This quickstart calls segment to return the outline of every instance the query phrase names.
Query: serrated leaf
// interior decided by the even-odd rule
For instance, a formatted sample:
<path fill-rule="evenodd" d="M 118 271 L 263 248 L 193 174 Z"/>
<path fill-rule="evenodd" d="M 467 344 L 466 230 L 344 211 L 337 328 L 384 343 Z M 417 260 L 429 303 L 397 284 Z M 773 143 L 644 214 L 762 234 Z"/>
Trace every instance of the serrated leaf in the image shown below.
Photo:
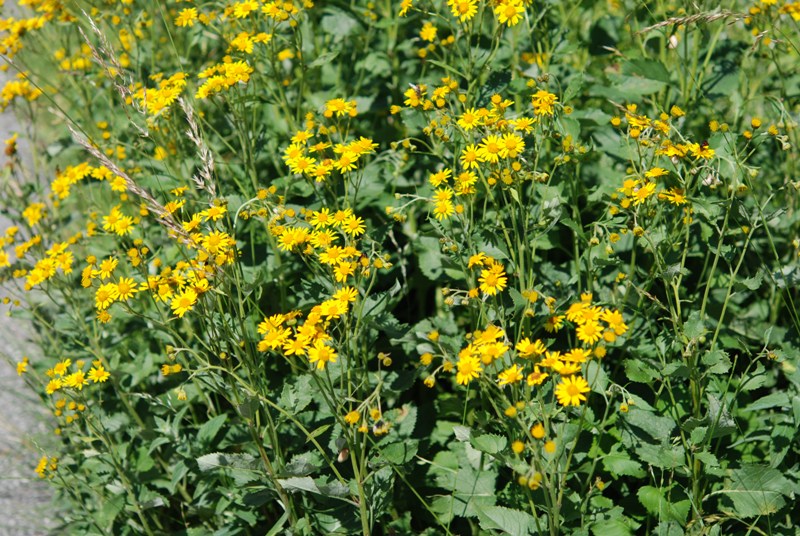
<path fill-rule="evenodd" d="M 629 536 L 633 534 L 633 529 L 622 521 L 617 519 L 610 519 L 606 520 L 600 521 L 591 525 L 590 529 L 593 536 Z"/>
<path fill-rule="evenodd" d="M 650 383 L 659 377 L 659 372 L 648 364 L 636 359 L 628 359 L 624 361 L 625 374 L 629 381 L 641 383 Z"/>
<path fill-rule="evenodd" d="M 512 536 L 525 536 L 536 533 L 535 520 L 531 514 L 521 511 L 499 506 L 477 506 L 475 508 L 482 530 L 492 530 L 501 531 L 502 534 L 508 534 Z"/>
<path fill-rule="evenodd" d="M 463 442 L 470 440 L 471 432 L 471 428 L 459 425 L 453 426 L 453 431 L 456 439 Z"/>
<path fill-rule="evenodd" d="M 660 520 L 675 521 L 684 525 L 688 516 L 691 504 L 689 500 L 683 500 L 675 502 L 670 502 L 666 494 L 664 489 L 656 488 L 652 486 L 644 486 L 637 491 L 637 496 L 640 502 L 651 515 L 655 516 Z"/>
<path fill-rule="evenodd" d="M 228 453 L 216 452 L 201 456 L 196 459 L 200 471 L 207 471 L 222 468 L 243 468 L 248 469 L 252 468 L 257 458 L 252 455 L 244 453 Z"/>
<path fill-rule="evenodd" d="M 730 369 L 732 364 L 730 359 L 725 351 L 718 348 L 707 352 L 701 357 L 701 363 L 707 367 L 706 371 L 712 374 L 726 374 Z"/>
<path fill-rule="evenodd" d="M 704 323 L 700 317 L 699 311 L 693 311 L 687 320 L 684 325 L 684 335 L 691 340 L 699 338 L 705 331 Z"/>
<path fill-rule="evenodd" d="M 424 237 L 418 237 L 415 243 L 416 247 L 416 252 L 420 269 L 425 276 L 432 281 L 436 281 L 443 273 L 443 263 L 439 240 L 433 237 Z"/>
<path fill-rule="evenodd" d="M 408 440 L 403 442 L 393 443 L 381 448 L 381 454 L 384 459 L 391 464 L 396 465 L 401 465 L 410 461 L 416 456 L 418 447 L 418 440 Z"/>
<path fill-rule="evenodd" d="M 603 457 L 603 466 L 608 472 L 615 476 L 630 476 L 638 478 L 642 478 L 647 474 L 640 463 L 630 458 L 630 456 L 624 453 L 612 453 Z"/>
<path fill-rule="evenodd" d="M 303 477 L 291 477 L 283 479 L 278 479 L 278 481 L 285 490 L 291 492 L 295 492 L 304 491 L 318 494 L 322 494 L 313 479 L 309 476 Z"/>
<path fill-rule="evenodd" d="M 504 436 L 493 434 L 483 434 L 483 435 L 471 438 L 471 443 L 474 448 L 480 451 L 490 454 L 496 454 L 501 452 L 506 448 L 507 440 Z"/>
<path fill-rule="evenodd" d="M 562 97 L 562 102 L 566 103 L 573 99 L 579 93 L 584 81 L 584 76 L 582 72 L 579 72 L 571 78 L 569 83 L 566 88 Z"/>
<path fill-rule="evenodd" d="M 672 431 L 676 425 L 674 421 L 670 417 L 658 415 L 652 412 L 643 410 L 635 406 L 629 409 L 628 413 L 623 414 L 624 421 L 631 425 L 644 431 L 652 438 L 660 441 L 669 439 Z"/>
<path fill-rule="evenodd" d="M 207 421 L 198 429 L 197 440 L 202 444 L 206 445 L 211 443 L 227 419 L 227 414 L 221 414 L 215 417 L 214 417 Z"/>
<path fill-rule="evenodd" d="M 791 404 L 788 393 L 784 392 L 777 392 L 765 396 L 753 402 L 741 410 L 743 414 L 778 407 L 783 408 L 787 408 L 791 406 Z"/>
<path fill-rule="evenodd" d="M 728 488 L 714 493 L 722 495 L 731 501 L 732 509 L 723 503 L 722 509 L 742 518 L 746 518 L 771 514 L 781 509 L 786 504 L 783 495 L 790 496 L 798 491 L 797 486 L 793 484 L 777 469 L 766 466 L 752 465 L 745 465 L 740 468 L 731 470 L 729 474 L 730 484 Z"/>

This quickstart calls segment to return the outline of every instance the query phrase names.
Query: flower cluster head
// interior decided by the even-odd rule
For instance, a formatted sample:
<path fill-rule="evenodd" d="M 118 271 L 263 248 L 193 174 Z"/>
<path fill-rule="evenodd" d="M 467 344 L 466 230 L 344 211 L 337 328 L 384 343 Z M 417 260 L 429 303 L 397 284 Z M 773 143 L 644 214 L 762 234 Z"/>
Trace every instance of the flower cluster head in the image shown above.
<path fill-rule="evenodd" d="M 198 89 L 195 95 L 196 99 L 205 99 L 230 88 L 238 84 L 245 84 L 249 81 L 254 69 L 245 62 L 240 60 L 236 61 L 232 60 L 208 67 L 197 76 L 201 79 L 205 79 L 205 81 Z"/>
<path fill-rule="evenodd" d="M 357 171 L 364 156 L 375 152 L 378 145 L 372 139 L 363 136 L 345 143 L 334 138 L 340 130 L 335 123 L 341 118 L 348 118 L 357 116 L 356 102 L 334 99 L 326 103 L 323 116 L 333 124 L 327 125 L 315 122 L 312 114 L 307 114 L 305 128 L 299 131 L 292 137 L 291 144 L 284 149 L 283 159 L 292 173 L 310 178 L 317 182 L 324 182 L 335 172 L 343 176 Z"/>
<path fill-rule="evenodd" d="M 337 320 L 348 314 L 353 303 L 357 300 L 358 292 L 354 287 L 344 286 L 334 293 L 333 297 L 313 307 L 306 316 L 301 325 L 302 312 L 294 311 L 287 314 L 276 314 L 265 318 L 258 326 L 258 333 L 263 336 L 258 345 L 258 350 L 262 352 L 277 351 L 289 358 L 293 356 L 307 356 L 309 363 L 319 370 L 325 369 L 326 365 L 337 361 L 338 355 L 333 344 L 333 338 L 329 332 L 336 324 Z"/>
<path fill-rule="evenodd" d="M 149 89 L 145 88 L 140 89 L 134 93 L 134 97 L 138 100 L 142 108 L 146 110 L 149 115 L 156 116 L 164 114 L 178 98 L 186 85 L 186 74 L 181 71 L 167 78 L 163 78 L 162 74 L 153 75 L 149 78 L 158 82 L 158 87 Z"/>
<path fill-rule="evenodd" d="M 605 357 L 606 344 L 612 343 L 628 330 L 621 313 L 616 309 L 593 305 L 591 293 L 582 294 L 580 301 L 571 304 L 564 315 L 552 315 L 560 329 L 567 320 L 573 327 L 575 335 L 581 346 L 564 351 L 553 348 L 551 343 L 523 334 L 515 343 L 507 337 L 505 330 L 493 324 L 488 324 L 485 329 L 467 335 L 468 344 L 459 350 L 454 363 L 449 360 L 447 349 L 439 345 L 444 363 L 426 378 L 426 385 L 432 386 L 435 376 L 439 370 L 455 370 L 457 384 L 467 385 L 487 374 L 493 374 L 496 382 L 500 387 L 519 385 L 535 388 L 544 384 L 549 378 L 553 378 L 555 396 L 559 404 L 576 406 L 586 401 L 586 394 L 590 389 L 585 379 L 581 376 L 583 365 L 591 359 Z M 419 360 L 425 368 L 433 363 L 434 354 L 426 351 Z M 554 300 L 546 300 L 551 312 L 555 313 Z M 435 338 L 428 337 L 429 341 L 439 344 L 438 331 Z M 531 292 L 526 292 L 529 300 L 536 301 Z M 478 254 L 472 261 L 477 264 L 482 258 Z"/>
<path fill-rule="evenodd" d="M 46 393 L 50 395 L 62 389 L 68 389 L 76 391 L 80 391 L 91 382 L 95 384 L 105 382 L 110 378 L 110 374 L 104 367 L 101 360 L 97 360 L 93 361 L 88 372 L 84 370 L 86 365 L 85 361 L 79 360 L 73 363 L 71 359 L 67 358 L 56 364 L 53 368 L 46 371 L 46 375 L 50 379 L 45 388 Z"/>

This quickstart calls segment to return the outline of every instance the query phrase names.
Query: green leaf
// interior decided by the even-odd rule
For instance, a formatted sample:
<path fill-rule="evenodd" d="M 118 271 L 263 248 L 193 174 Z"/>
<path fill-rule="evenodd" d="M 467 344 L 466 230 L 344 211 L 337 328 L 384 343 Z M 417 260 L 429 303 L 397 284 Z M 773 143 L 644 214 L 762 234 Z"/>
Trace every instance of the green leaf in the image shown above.
<path fill-rule="evenodd" d="M 624 522 L 618 519 L 609 519 L 593 523 L 590 528 L 591 532 L 594 536 L 629 536 L 633 534 L 633 529 Z"/>
<path fill-rule="evenodd" d="M 418 440 L 408 440 L 403 442 L 393 443 L 381 448 L 380 453 L 383 459 L 393 465 L 401 465 L 410 461 L 416 456 L 418 448 Z"/>
<path fill-rule="evenodd" d="M 668 440 L 676 424 L 670 417 L 658 415 L 650 411 L 646 411 L 636 406 L 632 406 L 627 413 L 623 414 L 623 420 L 632 426 L 641 429 L 654 439 L 659 440 Z"/>
<path fill-rule="evenodd" d="M 729 474 L 730 482 L 726 488 L 712 494 L 720 494 L 732 502 L 732 507 L 723 502 L 722 510 L 742 518 L 746 518 L 767 515 L 777 512 L 785 505 L 784 495 L 791 496 L 799 491 L 797 485 L 793 484 L 777 469 L 766 466 L 754 465 L 745 465 L 740 468 L 731 470 Z"/>
<path fill-rule="evenodd" d="M 255 456 L 244 453 L 228 453 L 216 452 L 201 456 L 196 459 L 200 471 L 204 472 L 221 468 L 237 468 L 252 469 L 257 459 Z"/>
<path fill-rule="evenodd" d="M 503 451 L 506 447 L 507 443 L 507 439 L 503 436 L 492 434 L 484 434 L 482 435 L 471 439 L 471 443 L 474 448 L 480 451 L 490 454 L 497 454 Z"/>
<path fill-rule="evenodd" d="M 648 364 L 638 359 L 626 359 L 624 362 L 625 373 L 629 381 L 640 383 L 650 383 L 659 378 L 659 372 L 654 368 Z"/>
<path fill-rule="evenodd" d="M 500 531 L 504 534 L 508 534 L 514 536 L 524 536 L 536 533 L 535 520 L 531 514 L 521 511 L 499 506 L 487 506 L 489 507 L 476 506 L 475 509 L 482 529 L 487 531 L 491 530 Z"/>
<path fill-rule="evenodd" d="M 349 36 L 359 24 L 357 20 L 344 10 L 333 7 L 327 7 L 320 22 L 320 29 L 324 32 L 332 36 L 334 42 L 339 42 Z"/>
<path fill-rule="evenodd" d="M 443 263 L 439 240 L 433 237 L 426 237 L 418 237 L 415 243 L 417 247 L 417 254 L 420 269 L 425 276 L 432 281 L 436 281 L 443 273 Z"/>
<path fill-rule="evenodd" d="M 699 338 L 705 331 L 703 321 L 701 320 L 699 311 L 692 311 L 684 325 L 684 335 L 691 340 Z"/>
<path fill-rule="evenodd" d="M 612 453 L 603 457 L 603 466 L 608 472 L 615 476 L 630 476 L 638 478 L 642 478 L 647 474 L 639 461 L 632 460 L 629 455 L 625 453 Z"/>
<path fill-rule="evenodd" d="M 289 492 L 295 492 L 304 491 L 318 494 L 322 494 L 313 479 L 309 476 L 303 477 L 293 477 L 282 479 L 278 479 L 278 481 L 285 490 Z"/>
<path fill-rule="evenodd" d="M 606 391 L 609 381 L 608 376 L 599 362 L 592 360 L 587 363 L 584 375 L 593 392 L 598 393 L 602 393 Z"/>
<path fill-rule="evenodd" d="M 701 363 L 708 367 L 707 372 L 714 374 L 725 374 L 730 370 L 732 363 L 726 351 L 719 349 L 715 349 L 705 353 L 701 358 Z"/>
<path fill-rule="evenodd" d="M 566 103 L 573 99 L 576 95 L 577 96 L 584 82 L 584 77 L 583 72 L 579 72 L 571 78 L 569 83 L 566 88 L 562 97 L 562 102 Z"/>
<path fill-rule="evenodd" d="M 211 443 L 227 419 L 227 414 L 223 413 L 203 423 L 198 430 L 197 437 L 198 442 L 204 445 L 207 445 Z"/>
<path fill-rule="evenodd" d="M 657 488 L 650 486 L 643 486 L 637 493 L 640 502 L 651 515 L 655 516 L 660 520 L 675 521 L 683 525 L 685 523 L 689 513 L 691 502 L 687 499 L 671 503 L 665 493 L 669 489 Z"/>
<path fill-rule="evenodd" d="M 745 414 L 766 409 L 775 408 L 775 407 L 786 408 L 790 407 L 791 405 L 788 393 L 784 392 L 777 392 L 765 396 L 753 402 L 741 410 L 740 411 Z"/>

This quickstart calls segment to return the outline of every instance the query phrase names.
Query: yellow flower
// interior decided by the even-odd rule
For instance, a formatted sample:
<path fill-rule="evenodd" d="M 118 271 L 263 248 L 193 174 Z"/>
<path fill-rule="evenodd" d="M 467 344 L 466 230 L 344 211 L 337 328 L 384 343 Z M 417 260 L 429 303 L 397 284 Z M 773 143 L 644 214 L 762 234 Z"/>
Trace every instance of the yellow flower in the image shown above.
<path fill-rule="evenodd" d="M 517 349 L 519 357 L 529 357 L 533 355 L 539 356 L 545 353 L 546 348 L 541 340 L 537 339 L 535 342 L 531 342 L 529 338 L 527 337 L 518 342 L 515 348 Z"/>
<path fill-rule="evenodd" d="M 536 423 L 530 430 L 532 436 L 536 439 L 541 439 L 545 437 L 546 432 L 544 426 L 540 423 Z"/>
<path fill-rule="evenodd" d="M 419 34 L 421 39 L 426 41 L 433 42 L 436 40 L 437 28 L 429 22 L 425 22 L 422 29 Z"/>
<path fill-rule="evenodd" d="M 197 301 L 197 294 L 194 289 L 188 288 L 183 292 L 171 300 L 171 307 L 173 311 L 178 317 L 182 318 L 186 312 L 191 311 Z"/>
<path fill-rule="evenodd" d="M 556 95 L 544 90 L 538 90 L 532 97 L 532 105 L 534 109 L 534 113 L 538 116 L 547 115 L 554 115 L 554 106 L 558 99 Z"/>
<path fill-rule="evenodd" d="M 356 237 L 360 235 L 364 234 L 365 230 L 364 220 L 361 218 L 351 214 L 342 222 L 341 226 L 343 231 L 353 237 Z"/>
<path fill-rule="evenodd" d="M 498 375 L 499 384 L 501 387 L 507 385 L 519 382 L 523 379 L 522 369 L 517 365 L 513 365 L 513 366 L 505 370 Z"/>
<path fill-rule="evenodd" d="M 507 278 L 502 265 L 498 263 L 494 263 L 489 269 L 482 270 L 479 280 L 480 286 L 480 290 L 487 295 L 495 295 L 499 292 L 502 292 L 507 285 Z"/>
<path fill-rule="evenodd" d="M 602 330 L 596 321 L 592 320 L 585 323 L 577 328 L 576 333 L 578 339 L 585 344 L 589 345 L 593 345 L 602 338 Z"/>
<path fill-rule="evenodd" d="M 585 393 L 589 392 L 590 388 L 585 379 L 579 376 L 571 376 L 562 378 L 562 380 L 555 389 L 555 395 L 560 405 L 565 406 L 571 405 L 578 406 L 583 402 L 587 400 Z"/>
<path fill-rule="evenodd" d="M 163 364 L 161 368 L 162 375 L 167 376 L 171 374 L 175 374 L 182 371 L 182 365 L 178 364 L 171 365 L 167 364 Z"/>
<path fill-rule="evenodd" d="M 117 283 L 116 286 L 117 299 L 120 301 L 125 301 L 132 297 L 138 290 L 137 286 L 134 280 L 130 278 L 121 277 Z"/>
<path fill-rule="evenodd" d="M 56 379 L 51 379 L 48 383 L 46 387 L 46 394 L 51 395 L 63 387 L 63 383 L 60 379 L 54 378 Z"/>
<path fill-rule="evenodd" d="M 73 388 L 78 390 L 82 390 L 83 386 L 88 384 L 88 382 L 84 373 L 84 372 L 79 370 L 65 377 L 63 383 L 68 387 Z"/>
<path fill-rule="evenodd" d="M 476 112 L 475 108 L 466 109 L 457 121 L 458 126 L 459 126 L 467 132 L 480 125 L 481 118 Z"/>
<path fill-rule="evenodd" d="M 527 376 L 527 382 L 528 386 L 534 386 L 542 384 L 549 375 L 549 373 L 541 372 L 539 366 L 535 366 L 533 372 Z"/>
<path fill-rule="evenodd" d="M 100 366 L 92 367 L 89 372 L 88 377 L 91 380 L 95 383 L 101 383 L 107 381 L 110 376 L 110 373 L 104 369 L 104 368 L 101 364 Z"/>
<path fill-rule="evenodd" d="M 178 15 L 175 20 L 175 24 L 180 27 L 191 27 L 195 22 L 198 18 L 198 13 L 196 8 L 186 8 L 181 11 Z"/>
<path fill-rule="evenodd" d="M 458 18 L 462 22 L 466 22 L 472 19 L 477 12 L 477 0 L 448 0 L 448 5 L 451 9 L 452 15 Z"/>
<path fill-rule="evenodd" d="M 355 410 L 354 410 L 347 413 L 344 418 L 345 422 L 349 424 L 353 425 L 357 424 L 360 420 L 361 416 L 359 412 Z"/>
<path fill-rule="evenodd" d="M 503 0 L 494 7 L 494 11 L 500 24 L 507 24 L 509 27 L 518 24 L 524 11 L 524 6 L 521 0 Z"/>
<path fill-rule="evenodd" d="M 482 140 L 477 150 L 477 157 L 481 162 L 496 163 L 499 161 L 500 153 L 502 149 L 501 140 L 499 136 L 494 135 L 490 135 Z"/>
<path fill-rule="evenodd" d="M 96 308 L 101 311 L 107 309 L 116 300 L 119 295 L 117 285 L 113 283 L 102 284 L 97 290 L 95 296 L 96 304 Z"/>
<path fill-rule="evenodd" d="M 477 378 L 482 370 L 482 367 L 477 357 L 470 355 L 465 355 L 460 357 L 457 366 L 458 370 L 456 376 L 457 384 L 466 385 L 472 380 Z"/>
<path fill-rule="evenodd" d="M 337 359 L 337 354 L 333 348 L 326 345 L 324 341 L 317 340 L 312 348 L 308 352 L 309 360 L 311 364 L 316 364 L 316 369 L 323 370 L 328 362 L 335 363 Z"/>

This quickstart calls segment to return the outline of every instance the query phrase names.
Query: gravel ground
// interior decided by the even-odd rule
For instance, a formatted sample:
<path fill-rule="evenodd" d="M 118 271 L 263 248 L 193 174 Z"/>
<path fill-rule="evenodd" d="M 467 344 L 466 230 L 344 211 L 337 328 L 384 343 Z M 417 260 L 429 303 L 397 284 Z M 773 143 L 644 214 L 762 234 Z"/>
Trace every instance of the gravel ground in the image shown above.
<path fill-rule="evenodd" d="M 32 326 L 26 321 L 9 316 L 9 307 L 0 303 L 0 535 L 28 536 L 52 534 L 53 516 L 52 493 L 48 484 L 39 480 L 33 470 L 39 458 L 42 447 L 53 442 L 52 430 L 54 425 L 37 396 L 29 389 L 17 374 L 13 363 L 27 355 L 32 362 L 40 355 L 35 345 L 31 343 Z M 0 114 L 0 142 L 10 137 L 11 133 L 19 129 L 15 117 L 9 110 Z M 0 212 L 0 234 L 8 227 L 9 221 Z M 0 87 L 9 78 L 11 74 L 0 72 Z M 5 289 L 0 288 L 0 297 L 7 295 Z"/>

